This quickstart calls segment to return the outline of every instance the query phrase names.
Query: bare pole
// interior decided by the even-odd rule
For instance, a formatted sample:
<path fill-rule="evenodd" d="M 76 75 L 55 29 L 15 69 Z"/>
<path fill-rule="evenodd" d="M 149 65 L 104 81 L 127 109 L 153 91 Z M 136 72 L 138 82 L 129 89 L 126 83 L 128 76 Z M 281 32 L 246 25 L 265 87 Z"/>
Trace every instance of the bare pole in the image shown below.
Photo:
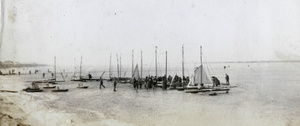
<path fill-rule="evenodd" d="M 155 75 L 157 78 L 157 46 L 155 46 Z"/>
<path fill-rule="evenodd" d="M 142 66 L 143 66 L 142 61 L 142 50 L 141 53 L 141 79 L 142 77 L 142 71 L 143 73 Z"/>
<path fill-rule="evenodd" d="M 109 80 L 111 77 L 111 52 L 110 54 L 110 58 L 109 71 Z"/>
<path fill-rule="evenodd" d="M 165 70 L 165 74 L 167 78 L 167 50 L 166 53 L 166 59 Z"/>
<path fill-rule="evenodd" d="M 120 53 L 120 70 L 119 77 L 121 77 L 122 70 L 121 59 L 122 57 Z"/>
<path fill-rule="evenodd" d="M 200 61 L 201 73 L 200 84 L 202 84 L 202 81 L 203 77 L 202 79 L 203 75 L 203 71 L 202 60 L 202 46 L 200 46 Z"/>
<path fill-rule="evenodd" d="M 56 55 L 54 58 L 54 79 L 56 82 Z"/>
<path fill-rule="evenodd" d="M 81 79 L 82 65 L 82 55 L 81 57 L 80 70 L 79 80 L 80 79 Z"/>
<path fill-rule="evenodd" d="M 134 72 L 134 50 L 132 50 L 132 79 L 134 75 L 133 76 Z"/>
<path fill-rule="evenodd" d="M 119 79 L 119 67 L 118 54 L 116 54 L 117 62 L 117 71 L 118 81 Z"/>
<path fill-rule="evenodd" d="M 182 47 L 182 82 L 183 84 L 184 72 L 184 44 Z"/>
<path fill-rule="evenodd" d="M 74 75 L 72 76 L 75 76 L 76 70 L 76 58 L 74 58 Z"/>

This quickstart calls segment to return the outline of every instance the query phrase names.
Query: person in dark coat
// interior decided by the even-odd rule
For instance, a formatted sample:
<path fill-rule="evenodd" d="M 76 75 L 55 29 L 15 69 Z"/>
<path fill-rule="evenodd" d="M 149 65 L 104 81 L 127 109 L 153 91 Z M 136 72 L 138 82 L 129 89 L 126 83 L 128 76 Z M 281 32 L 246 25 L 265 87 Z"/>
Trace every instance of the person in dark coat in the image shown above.
<path fill-rule="evenodd" d="M 219 82 L 218 78 L 216 78 L 216 86 L 220 86 L 220 80 Z"/>
<path fill-rule="evenodd" d="M 93 77 L 91 76 L 93 75 L 89 74 L 88 75 L 89 80 Z"/>
<path fill-rule="evenodd" d="M 140 87 L 141 90 L 142 88 L 142 79 L 139 79 L 138 84 Z"/>
<path fill-rule="evenodd" d="M 104 89 L 105 87 L 103 84 L 103 80 L 100 76 L 100 90 L 102 86 Z"/>
<path fill-rule="evenodd" d="M 225 77 L 227 86 L 228 85 L 230 84 L 229 81 L 229 77 L 226 73 Z"/>
<path fill-rule="evenodd" d="M 112 91 L 117 91 L 116 86 L 117 88 L 117 83 L 115 79 L 114 81 L 114 90 Z"/>
<path fill-rule="evenodd" d="M 135 90 L 137 88 L 137 84 L 135 83 L 137 83 L 135 77 L 133 79 L 133 85 Z"/>
<path fill-rule="evenodd" d="M 148 84 L 147 90 L 151 88 L 152 88 L 153 84 L 153 80 L 154 79 L 150 78 Z"/>
<path fill-rule="evenodd" d="M 217 86 L 216 85 L 216 80 L 215 76 L 212 76 L 213 87 Z"/>
<path fill-rule="evenodd" d="M 167 81 L 166 77 L 163 77 L 163 88 L 161 89 L 166 90 L 167 88 Z"/>
<path fill-rule="evenodd" d="M 213 76 L 213 78 L 212 76 L 213 86 L 220 86 L 220 82 L 217 77 Z"/>

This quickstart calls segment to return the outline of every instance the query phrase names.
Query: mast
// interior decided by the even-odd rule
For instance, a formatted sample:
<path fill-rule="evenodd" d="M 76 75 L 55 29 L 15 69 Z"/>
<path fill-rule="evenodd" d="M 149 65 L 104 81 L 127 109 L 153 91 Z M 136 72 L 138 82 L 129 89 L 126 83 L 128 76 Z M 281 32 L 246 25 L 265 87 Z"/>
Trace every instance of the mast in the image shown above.
<path fill-rule="evenodd" d="M 182 81 L 183 83 L 184 73 L 184 44 L 182 47 Z"/>
<path fill-rule="evenodd" d="M 165 73 L 167 79 L 167 50 L 166 53 L 166 60 L 165 69 Z"/>
<path fill-rule="evenodd" d="M 134 50 L 132 50 L 132 79 L 134 75 Z"/>
<path fill-rule="evenodd" d="M 79 80 L 80 79 L 81 79 L 82 65 L 82 55 L 81 57 L 80 70 Z"/>
<path fill-rule="evenodd" d="M 111 79 L 111 52 L 110 54 L 110 58 L 109 71 L 109 79 Z"/>
<path fill-rule="evenodd" d="M 141 53 L 141 79 L 142 77 L 142 71 L 143 73 L 142 66 L 142 50 Z"/>
<path fill-rule="evenodd" d="M 56 55 L 54 58 L 54 79 L 56 82 Z"/>
<path fill-rule="evenodd" d="M 120 71 L 119 76 L 120 78 L 122 74 L 120 73 L 122 73 L 121 69 L 122 71 L 121 59 L 122 58 L 120 53 Z"/>
<path fill-rule="evenodd" d="M 118 54 L 116 54 L 117 60 L 117 71 L 118 81 L 119 79 L 119 67 Z"/>
<path fill-rule="evenodd" d="M 157 78 L 157 46 L 155 46 L 155 75 Z"/>
<path fill-rule="evenodd" d="M 74 75 L 72 76 L 75 76 L 76 70 L 76 58 L 74 58 L 74 74 L 73 72 Z"/>
<path fill-rule="evenodd" d="M 200 62 L 201 66 L 200 64 L 201 69 L 201 73 L 200 84 L 202 84 L 203 76 L 203 72 L 202 59 L 202 46 L 200 46 Z"/>

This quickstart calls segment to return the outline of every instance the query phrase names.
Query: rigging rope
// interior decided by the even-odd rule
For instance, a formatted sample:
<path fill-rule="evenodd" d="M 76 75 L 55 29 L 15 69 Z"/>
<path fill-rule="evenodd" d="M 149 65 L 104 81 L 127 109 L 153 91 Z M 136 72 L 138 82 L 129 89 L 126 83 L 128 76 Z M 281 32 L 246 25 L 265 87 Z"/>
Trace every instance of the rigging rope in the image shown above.
<path fill-rule="evenodd" d="M 213 71 L 211 70 L 209 64 L 208 66 L 208 62 L 205 62 L 207 67 L 209 76 L 211 77 L 213 73 L 213 75 L 215 75 Z M 203 58 L 206 60 L 206 58 L 204 56 Z M 211 75 L 211 73 L 212 73 L 212 74 Z"/>

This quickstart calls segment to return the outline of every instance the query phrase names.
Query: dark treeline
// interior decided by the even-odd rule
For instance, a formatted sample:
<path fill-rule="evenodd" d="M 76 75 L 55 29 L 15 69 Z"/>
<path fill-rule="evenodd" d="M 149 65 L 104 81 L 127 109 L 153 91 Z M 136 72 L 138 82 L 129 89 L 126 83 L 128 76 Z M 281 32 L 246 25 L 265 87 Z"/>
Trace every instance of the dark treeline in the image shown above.
<path fill-rule="evenodd" d="M 0 61 L 0 68 L 6 68 L 21 67 L 32 67 L 43 66 L 47 66 L 44 64 L 38 64 L 34 63 L 30 64 L 24 64 L 11 61 L 2 61 L 4 62 Z"/>

